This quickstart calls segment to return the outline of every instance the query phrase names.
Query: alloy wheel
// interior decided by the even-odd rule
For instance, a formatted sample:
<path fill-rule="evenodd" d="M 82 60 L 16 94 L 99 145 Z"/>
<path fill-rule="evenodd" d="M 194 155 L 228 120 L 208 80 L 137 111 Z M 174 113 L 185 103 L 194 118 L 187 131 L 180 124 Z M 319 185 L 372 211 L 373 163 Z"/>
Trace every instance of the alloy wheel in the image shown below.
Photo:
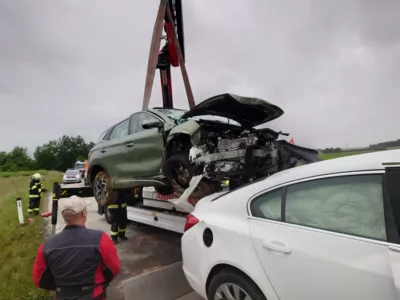
<path fill-rule="evenodd" d="M 107 179 L 105 176 L 101 176 L 97 178 L 94 185 L 95 195 L 95 199 L 99 201 L 107 199 Z"/>
<path fill-rule="evenodd" d="M 216 291 L 214 296 L 214 300 L 252 300 L 252 298 L 239 286 L 235 284 L 229 283 L 225 283 L 221 285 L 220 285 Z"/>

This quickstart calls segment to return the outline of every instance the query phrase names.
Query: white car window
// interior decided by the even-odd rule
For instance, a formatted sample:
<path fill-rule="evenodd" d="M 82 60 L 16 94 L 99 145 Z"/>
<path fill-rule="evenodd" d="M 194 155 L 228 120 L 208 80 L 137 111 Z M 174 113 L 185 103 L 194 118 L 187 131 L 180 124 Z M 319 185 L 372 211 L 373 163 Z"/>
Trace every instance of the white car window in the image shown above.
<path fill-rule="evenodd" d="M 121 138 L 127 136 L 128 136 L 129 122 L 129 120 L 127 119 L 116 125 L 113 129 L 110 135 L 110 140 Z"/>
<path fill-rule="evenodd" d="M 287 186 L 285 218 L 285 222 L 301 225 L 347 234 L 386 241 L 386 233 L 384 215 L 383 198 L 382 175 L 354 175 L 352 176 L 345 176 L 315 180 Z"/>
<path fill-rule="evenodd" d="M 250 207 L 251 212 L 252 216 L 262 218 L 276 220 L 281 220 L 281 202 L 282 188 L 263 194 L 257 197 L 251 202 Z"/>

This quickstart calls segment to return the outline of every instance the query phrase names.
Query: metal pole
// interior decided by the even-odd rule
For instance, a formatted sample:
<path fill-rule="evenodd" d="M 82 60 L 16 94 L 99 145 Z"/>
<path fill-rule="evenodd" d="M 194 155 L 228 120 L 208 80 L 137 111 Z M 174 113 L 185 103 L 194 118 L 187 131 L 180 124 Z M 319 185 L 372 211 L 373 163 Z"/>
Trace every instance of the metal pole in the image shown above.
<path fill-rule="evenodd" d="M 52 235 L 55 235 L 56 233 L 56 229 L 58 214 L 58 201 L 60 197 L 60 187 L 57 181 L 53 183 L 52 200 L 52 216 L 51 220 L 52 228 Z"/>
<path fill-rule="evenodd" d="M 19 197 L 15 199 L 17 200 L 16 201 L 18 216 L 19 222 L 20 224 L 24 224 L 24 218 L 22 204 L 22 199 L 23 198 Z"/>

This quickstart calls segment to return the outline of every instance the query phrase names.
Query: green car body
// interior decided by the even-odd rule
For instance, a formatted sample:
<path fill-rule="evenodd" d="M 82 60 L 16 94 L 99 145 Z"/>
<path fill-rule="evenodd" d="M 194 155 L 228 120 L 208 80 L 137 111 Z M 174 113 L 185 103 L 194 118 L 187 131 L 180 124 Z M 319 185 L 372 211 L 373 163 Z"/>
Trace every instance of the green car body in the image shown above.
<path fill-rule="evenodd" d="M 280 108 L 261 99 L 244 97 L 231 94 L 221 94 L 204 101 L 189 111 L 173 109 L 156 108 L 138 112 L 111 127 L 102 134 L 98 142 L 89 154 L 88 182 L 93 188 L 97 200 L 103 203 L 113 202 L 119 190 L 130 189 L 137 187 L 154 186 L 159 193 L 168 194 L 187 188 L 192 176 L 206 173 L 208 190 L 200 194 L 204 196 L 213 192 L 213 188 L 220 185 L 221 180 L 230 179 L 230 175 L 240 178 L 244 163 L 246 146 L 251 146 L 255 163 L 251 168 L 255 169 L 257 174 L 251 175 L 255 178 L 266 176 L 284 168 L 278 161 L 281 156 L 276 154 L 277 138 L 280 134 L 268 129 L 255 129 L 254 127 L 280 117 L 284 112 Z M 282 150 L 289 154 L 284 159 L 288 161 L 291 152 L 296 158 L 303 157 L 305 161 L 312 161 L 318 154 L 315 150 L 303 148 L 293 149 L 284 143 Z M 231 164 L 236 171 L 221 171 L 225 164 Z M 225 148 L 217 149 L 223 143 Z M 262 145 L 257 145 L 258 141 L 262 141 Z M 195 155 L 190 151 L 197 150 Z M 212 118 L 207 120 L 206 115 Z M 232 145 L 236 145 L 234 150 Z"/>

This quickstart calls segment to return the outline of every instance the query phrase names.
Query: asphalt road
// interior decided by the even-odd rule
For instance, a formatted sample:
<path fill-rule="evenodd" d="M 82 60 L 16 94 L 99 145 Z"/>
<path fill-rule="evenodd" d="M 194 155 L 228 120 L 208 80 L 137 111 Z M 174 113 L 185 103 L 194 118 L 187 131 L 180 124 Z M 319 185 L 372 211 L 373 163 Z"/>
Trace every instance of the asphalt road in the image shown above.
<path fill-rule="evenodd" d="M 121 241 L 117 246 L 118 253 L 121 261 L 121 272 L 108 288 L 107 300 L 123 300 L 122 286 L 123 281 L 132 277 L 181 261 L 180 238 L 180 234 L 148 226 L 141 226 L 130 223 L 127 229 L 127 233 L 128 241 Z M 110 229 L 110 225 L 105 221 L 104 216 L 97 215 L 97 204 L 94 198 L 86 198 L 88 203 L 88 214 L 87 227 L 90 228 L 102 230 L 108 233 Z M 59 213 L 56 229 L 57 232 L 61 231 L 65 225 Z M 77 187 L 82 186 L 82 184 L 69 184 L 62 187 Z"/>

